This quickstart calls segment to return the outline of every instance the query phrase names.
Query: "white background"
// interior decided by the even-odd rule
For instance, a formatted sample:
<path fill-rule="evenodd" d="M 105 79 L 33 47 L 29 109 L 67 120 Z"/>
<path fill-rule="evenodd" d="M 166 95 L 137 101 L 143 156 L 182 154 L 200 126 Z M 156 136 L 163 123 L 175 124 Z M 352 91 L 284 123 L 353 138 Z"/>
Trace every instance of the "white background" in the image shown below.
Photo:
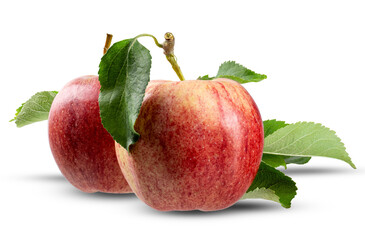
<path fill-rule="evenodd" d="M 0 239 L 269 239 L 364 239 L 364 166 L 364 93 L 365 39 L 364 30 L 365 16 L 362 1 L 218 1 L 154 1 L 71 1 L 1 1 L 0 8 L 1 129 L 0 194 Z M 229 209 L 217 212 L 159 212 L 148 207 L 133 195 L 86 194 L 74 188 L 60 174 L 49 149 L 46 121 L 18 129 L 10 122 L 18 106 L 36 92 L 43 90 L 59 90 L 69 81 L 81 75 L 97 74 L 106 32 L 112 33 L 115 41 L 133 37 L 141 33 L 151 33 L 162 41 L 165 31 L 174 32 L 176 39 L 175 52 L 186 79 L 195 79 L 200 75 L 216 73 L 221 62 L 228 60 L 234 60 L 257 72 L 267 74 L 268 80 L 245 85 L 260 108 L 263 119 L 274 118 L 292 123 L 298 121 L 310 121 L 319 122 L 335 130 L 344 143 L 358 169 L 354 170 L 343 162 L 335 159 L 315 158 L 306 166 L 290 166 L 285 172 L 295 180 L 299 189 L 290 209 L 284 209 L 277 203 L 261 200 L 248 200 L 239 202 Z M 150 38 L 139 40 L 150 50 L 153 57 L 151 79 L 178 79 L 160 51 Z"/>

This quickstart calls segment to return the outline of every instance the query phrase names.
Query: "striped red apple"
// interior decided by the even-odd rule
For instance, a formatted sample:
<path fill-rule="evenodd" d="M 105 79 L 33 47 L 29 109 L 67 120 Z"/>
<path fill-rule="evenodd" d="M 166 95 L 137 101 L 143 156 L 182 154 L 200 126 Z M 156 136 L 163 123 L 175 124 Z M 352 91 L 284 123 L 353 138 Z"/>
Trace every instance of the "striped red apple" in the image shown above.
<path fill-rule="evenodd" d="M 198 209 L 204 211 L 220 210 L 229 207 L 239 200 L 250 186 L 258 170 L 262 156 L 264 139 L 262 122 L 259 111 L 254 101 L 247 91 L 237 82 L 226 79 L 217 79 L 212 81 L 194 80 L 177 82 L 169 81 L 150 81 L 134 128 L 140 135 L 139 141 L 130 146 L 130 154 L 116 142 L 117 156 L 123 173 L 130 186 L 137 196 L 151 207 L 161 211 Z"/>
<path fill-rule="evenodd" d="M 109 133 L 105 130 L 101 122 L 98 99 L 100 88 L 100 84 L 98 80 L 98 76 L 83 76 L 69 82 L 56 96 L 52 104 L 49 115 L 49 141 L 52 153 L 57 164 L 62 173 L 70 183 L 82 191 L 89 192 L 127 193 L 132 192 L 121 171 L 117 161 L 113 139 Z"/>

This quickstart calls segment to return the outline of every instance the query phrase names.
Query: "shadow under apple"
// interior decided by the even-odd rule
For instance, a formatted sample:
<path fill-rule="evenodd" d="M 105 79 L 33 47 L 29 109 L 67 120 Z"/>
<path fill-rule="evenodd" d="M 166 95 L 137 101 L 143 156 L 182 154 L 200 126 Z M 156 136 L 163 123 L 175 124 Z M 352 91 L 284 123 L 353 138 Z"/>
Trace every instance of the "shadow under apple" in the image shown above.
<path fill-rule="evenodd" d="M 61 184 L 66 187 L 65 192 L 66 190 L 66 195 L 87 198 L 96 200 L 111 199 L 135 199 L 137 198 L 135 194 L 133 193 L 120 194 L 108 193 L 99 192 L 91 193 L 86 193 L 72 186 L 65 178 L 62 174 L 45 174 L 41 175 L 40 174 L 36 175 L 31 175 L 24 177 L 22 177 L 23 180 L 30 181 L 40 182 L 44 183 Z"/>
<path fill-rule="evenodd" d="M 39 174 L 35 175 L 31 175 L 23 177 L 24 180 L 31 181 L 49 182 L 55 182 L 59 183 L 64 182 L 66 183 L 67 181 L 62 174 Z"/>
<path fill-rule="evenodd" d="M 270 212 L 277 211 L 287 211 L 278 204 L 270 201 L 260 200 L 255 199 L 253 200 L 243 200 L 239 201 L 230 207 L 222 210 L 206 212 L 197 210 L 191 211 L 177 211 L 163 212 L 155 210 L 146 206 L 144 210 L 148 210 L 150 213 L 167 216 L 168 217 L 191 217 L 189 216 L 207 217 L 221 215 L 243 214 L 248 213 Z"/>

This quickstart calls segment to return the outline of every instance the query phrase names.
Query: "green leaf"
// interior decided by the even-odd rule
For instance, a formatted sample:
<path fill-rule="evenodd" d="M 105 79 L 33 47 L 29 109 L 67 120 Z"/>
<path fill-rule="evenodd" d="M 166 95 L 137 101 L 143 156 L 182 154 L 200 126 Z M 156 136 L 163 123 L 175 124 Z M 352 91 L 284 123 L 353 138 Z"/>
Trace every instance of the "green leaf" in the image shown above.
<path fill-rule="evenodd" d="M 287 168 L 286 164 L 304 164 L 308 162 L 311 158 L 312 157 L 305 157 L 289 156 L 279 155 L 267 154 L 263 154 L 263 156 L 262 160 L 267 164 L 271 166 L 277 168 L 275 167 L 283 166 Z M 264 136 L 266 137 L 279 129 L 289 125 L 283 121 L 279 121 L 275 119 L 271 119 L 273 120 L 266 120 L 263 122 L 264 128 Z"/>
<path fill-rule="evenodd" d="M 279 129 L 288 125 L 290 124 L 288 124 L 283 121 L 279 121 L 275 119 L 271 119 L 273 120 L 267 120 L 263 121 L 264 129 L 264 137 L 266 137 Z"/>
<path fill-rule="evenodd" d="M 260 198 L 273 201 L 280 203 L 283 207 L 288 208 L 291 206 L 291 200 L 295 197 L 297 189 L 295 182 L 289 177 L 274 168 L 269 166 L 261 161 L 260 167 L 256 176 L 253 182 L 245 194 L 241 199 L 245 199 Z"/>
<path fill-rule="evenodd" d="M 264 154 L 269 154 L 290 156 L 305 157 L 320 156 L 333 158 L 342 160 L 344 161 L 354 168 L 356 168 L 348 154 L 341 140 L 336 136 L 335 132 L 327 128 L 320 124 L 311 122 L 300 122 L 288 125 L 279 129 L 265 138 L 264 149 Z"/>
<path fill-rule="evenodd" d="M 213 80 L 214 78 L 215 77 L 210 77 L 207 75 L 203 75 L 205 76 L 200 76 L 199 75 L 198 80 Z"/>
<path fill-rule="evenodd" d="M 263 162 L 272 167 L 276 168 L 280 166 L 284 166 L 286 170 L 288 164 L 298 164 L 302 165 L 308 163 L 311 158 L 312 157 L 307 157 L 289 156 L 279 155 L 267 154 L 263 154 L 262 159 Z"/>
<path fill-rule="evenodd" d="M 217 78 L 226 78 L 234 80 L 242 84 L 244 83 L 253 82 L 258 82 L 267 78 L 267 76 L 262 74 L 255 73 L 254 71 L 250 70 L 243 66 L 233 61 L 228 61 L 226 62 L 225 62 L 220 66 L 217 74 Z"/>
<path fill-rule="evenodd" d="M 287 169 L 285 158 L 286 156 L 279 155 L 267 154 L 263 154 L 262 159 L 262 161 L 266 163 L 268 165 L 272 167 L 276 168 L 280 166 L 284 166 L 286 170 L 286 167 Z"/>
<path fill-rule="evenodd" d="M 302 165 L 308 163 L 311 158 L 312 157 L 307 157 L 289 156 L 279 155 L 267 154 L 263 154 L 262 159 L 262 161 L 269 165 L 270 166 L 276 168 L 280 166 L 284 166 L 286 170 L 288 164 L 298 164 Z"/>
<path fill-rule="evenodd" d="M 255 71 L 250 70 L 243 66 L 233 61 L 227 61 L 222 64 L 219 68 L 217 75 L 214 77 L 209 77 L 208 75 L 204 75 L 204 76 L 198 78 L 198 80 L 211 80 L 217 78 L 226 78 L 237 81 L 238 82 L 242 84 L 250 82 L 258 82 L 267 78 L 267 76 L 263 74 L 259 74 L 254 72 Z"/>
<path fill-rule="evenodd" d="M 287 168 L 285 159 L 286 157 L 287 156 L 268 154 L 263 154 L 262 159 L 263 162 L 270 166 L 275 168 L 280 166 L 284 166 L 286 170 L 286 168 Z M 275 132 L 277 130 L 288 125 L 288 124 L 283 121 L 278 121 L 275 119 L 271 119 L 273 120 L 267 120 L 263 121 L 264 131 L 264 137 L 266 137 L 271 134 Z"/>
<path fill-rule="evenodd" d="M 312 157 L 306 157 L 290 156 L 285 156 L 284 160 L 286 163 L 287 164 L 304 164 L 308 163 L 311 158 Z"/>
<path fill-rule="evenodd" d="M 49 112 L 53 101 L 58 92 L 56 91 L 43 91 L 37 93 L 19 107 L 16 111 L 15 116 L 10 122 L 15 121 L 16 127 L 23 127 L 23 126 L 48 119 Z"/>
<path fill-rule="evenodd" d="M 134 38 L 124 40 L 113 44 L 102 58 L 99 67 L 99 79 L 101 86 L 101 91 L 99 97 L 99 102 L 101 117 L 103 125 L 111 135 L 120 145 L 129 150 L 129 146 L 138 140 L 139 135 L 134 129 L 134 125 L 139 113 L 147 85 L 150 79 L 151 57 L 149 51 Z"/>
<path fill-rule="evenodd" d="M 24 102 L 21 106 L 16 109 L 15 117 L 8 122 L 16 121 L 17 117 L 21 111 L 25 103 Z"/>

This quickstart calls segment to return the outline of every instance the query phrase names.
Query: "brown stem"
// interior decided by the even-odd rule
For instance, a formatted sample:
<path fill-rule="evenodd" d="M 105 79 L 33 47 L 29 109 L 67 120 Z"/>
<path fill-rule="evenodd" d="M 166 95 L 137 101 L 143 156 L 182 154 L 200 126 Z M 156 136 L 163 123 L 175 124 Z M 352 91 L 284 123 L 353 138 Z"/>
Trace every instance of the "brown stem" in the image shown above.
<path fill-rule="evenodd" d="M 104 48 L 103 50 L 103 54 L 107 54 L 106 53 L 109 48 L 110 47 L 113 35 L 112 34 L 108 34 L 107 32 L 107 35 Z"/>

